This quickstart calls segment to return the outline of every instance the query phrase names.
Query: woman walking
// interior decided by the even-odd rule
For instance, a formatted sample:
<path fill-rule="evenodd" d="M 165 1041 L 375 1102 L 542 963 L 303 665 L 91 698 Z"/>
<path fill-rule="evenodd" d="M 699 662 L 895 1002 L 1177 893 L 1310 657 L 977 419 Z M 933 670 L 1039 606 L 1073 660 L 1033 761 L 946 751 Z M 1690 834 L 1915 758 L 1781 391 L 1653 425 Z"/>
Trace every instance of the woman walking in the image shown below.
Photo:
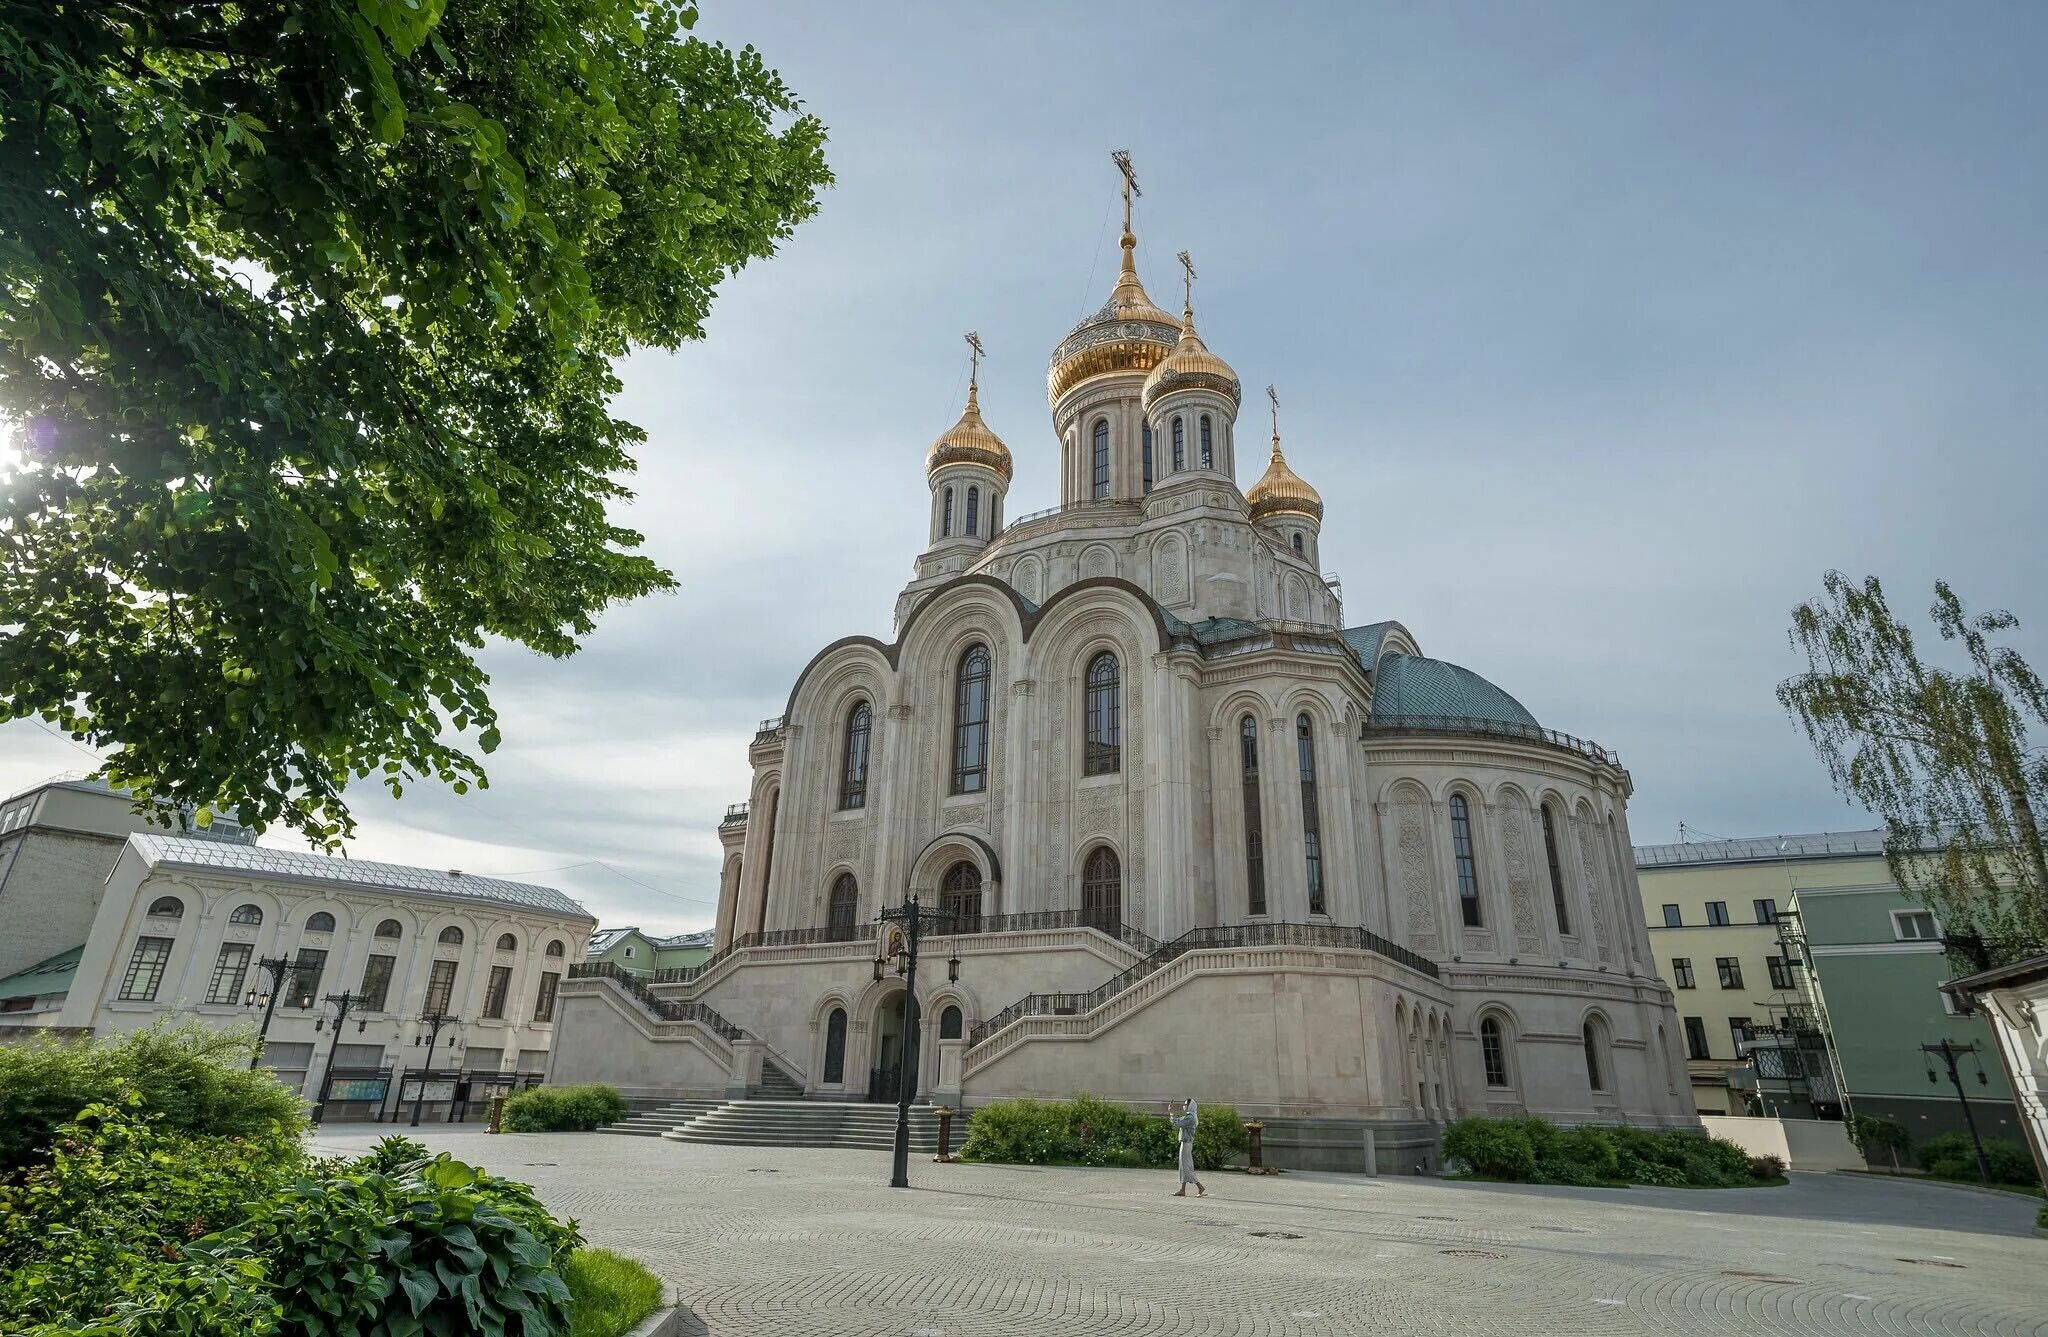
<path fill-rule="evenodd" d="M 1194 1142 L 1198 1121 L 1197 1105 L 1192 1097 L 1185 1102 L 1182 1112 L 1177 1116 L 1172 1113 L 1172 1105 L 1168 1105 L 1170 1123 L 1179 1131 L 1179 1154 L 1178 1163 L 1179 1185 L 1174 1196 L 1185 1196 L 1188 1185 L 1192 1184 L 1198 1189 L 1198 1196 L 1206 1196 L 1206 1188 L 1197 1177 L 1194 1159 Z"/>

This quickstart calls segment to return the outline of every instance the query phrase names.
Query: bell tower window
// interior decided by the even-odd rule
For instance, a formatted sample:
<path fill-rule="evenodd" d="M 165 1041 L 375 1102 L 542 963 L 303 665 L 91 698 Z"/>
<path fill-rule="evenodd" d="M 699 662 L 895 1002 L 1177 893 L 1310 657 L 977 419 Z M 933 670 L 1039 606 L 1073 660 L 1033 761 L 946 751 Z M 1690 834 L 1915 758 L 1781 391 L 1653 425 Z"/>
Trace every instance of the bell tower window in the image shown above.
<path fill-rule="evenodd" d="M 955 729 L 952 793 L 980 792 L 986 788 L 987 782 L 991 663 L 986 647 L 975 645 L 963 655 L 957 671 Z"/>
<path fill-rule="evenodd" d="M 969 537 L 977 536 L 978 526 L 979 492 L 977 487 L 971 486 L 967 490 L 966 497 L 964 533 Z"/>
<path fill-rule="evenodd" d="M 950 537 L 953 532 L 954 489 L 948 485 L 943 491 L 941 511 L 941 537 Z"/>
<path fill-rule="evenodd" d="M 1199 422 L 1200 467 L 1205 470 L 1213 468 L 1212 430 L 1211 415 L 1203 414 Z"/>
<path fill-rule="evenodd" d="M 1152 490 L 1154 478 L 1153 435 L 1150 425 L 1146 423 L 1142 430 L 1142 491 L 1147 494 Z"/>
<path fill-rule="evenodd" d="M 1262 818 L 1259 791 L 1258 732 L 1254 718 L 1248 714 L 1242 718 L 1240 728 L 1242 798 L 1244 813 L 1248 900 L 1247 913 L 1255 915 L 1266 914 L 1263 851 Z"/>
<path fill-rule="evenodd" d="M 1320 847 L 1319 808 L 1312 727 L 1307 715 L 1297 716 L 1298 755 L 1304 830 L 1306 870 L 1310 914 L 1327 914 L 1322 857 Z"/>
<path fill-rule="evenodd" d="M 1297 555 L 1305 556 L 1303 535 L 1298 531 L 1293 533 L 1291 542 L 1293 550 Z"/>
<path fill-rule="evenodd" d="M 1183 420 L 1177 416 L 1172 421 L 1172 466 L 1174 473 L 1185 470 L 1185 436 Z"/>
<path fill-rule="evenodd" d="M 1105 499 L 1109 497 L 1110 473 L 1109 427 L 1106 420 L 1098 419 L 1094 426 L 1092 436 L 1092 480 L 1091 495 L 1093 499 Z"/>

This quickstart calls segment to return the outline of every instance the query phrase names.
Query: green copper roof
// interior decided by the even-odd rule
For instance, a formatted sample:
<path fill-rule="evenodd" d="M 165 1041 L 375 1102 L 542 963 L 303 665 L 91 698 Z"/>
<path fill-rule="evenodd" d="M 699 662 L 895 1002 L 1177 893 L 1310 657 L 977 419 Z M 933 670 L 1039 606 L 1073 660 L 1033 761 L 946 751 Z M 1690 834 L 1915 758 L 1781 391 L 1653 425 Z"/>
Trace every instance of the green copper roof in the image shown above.
<path fill-rule="evenodd" d="M 7 999 L 67 993 L 85 948 L 81 944 L 42 961 L 0 981 L 0 999 Z"/>
<path fill-rule="evenodd" d="M 1442 661 L 1392 652 L 1379 660 L 1370 719 L 1375 724 L 1430 718 L 1482 721 L 1538 729 L 1538 722 L 1518 701 L 1492 683 L 1461 666 Z"/>

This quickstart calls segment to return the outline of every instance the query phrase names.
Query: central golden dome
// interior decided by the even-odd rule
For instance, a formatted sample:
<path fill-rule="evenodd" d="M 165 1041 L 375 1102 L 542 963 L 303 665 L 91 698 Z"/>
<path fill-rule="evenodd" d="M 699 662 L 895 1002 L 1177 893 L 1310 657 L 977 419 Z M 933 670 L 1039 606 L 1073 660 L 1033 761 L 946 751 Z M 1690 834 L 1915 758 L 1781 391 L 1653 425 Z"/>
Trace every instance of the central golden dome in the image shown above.
<path fill-rule="evenodd" d="M 1160 395 L 1184 389 L 1207 389 L 1224 396 L 1234 405 L 1241 403 L 1241 385 L 1233 369 L 1222 359 L 1208 350 L 1195 329 L 1191 309 L 1183 312 L 1181 333 L 1173 351 L 1152 370 L 1143 388 L 1143 402 L 1147 410 Z"/>
<path fill-rule="evenodd" d="M 960 463 L 978 464 L 997 472 L 1006 483 L 1014 476 L 1010 450 L 982 419 L 978 404 L 978 386 L 971 380 L 966 407 L 957 423 L 934 442 L 927 455 L 927 475 L 947 464 Z"/>
<path fill-rule="evenodd" d="M 1309 516 L 1319 522 L 1323 514 L 1323 504 L 1318 492 L 1291 470 L 1283 456 L 1277 432 L 1272 439 L 1272 451 L 1267 471 L 1245 494 L 1254 520 L 1282 513 L 1294 513 Z"/>
<path fill-rule="evenodd" d="M 1073 329 L 1053 352 L 1048 374 L 1048 400 L 1055 404 L 1077 384 L 1099 375 L 1124 372 L 1148 372 L 1173 352 L 1180 335 L 1179 321 L 1150 300 L 1138 278 L 1135 265 L 1136 237 L 1127 227 L 1121 238 L 1123 255 L 1120 276 L 1107 302 Z"/>

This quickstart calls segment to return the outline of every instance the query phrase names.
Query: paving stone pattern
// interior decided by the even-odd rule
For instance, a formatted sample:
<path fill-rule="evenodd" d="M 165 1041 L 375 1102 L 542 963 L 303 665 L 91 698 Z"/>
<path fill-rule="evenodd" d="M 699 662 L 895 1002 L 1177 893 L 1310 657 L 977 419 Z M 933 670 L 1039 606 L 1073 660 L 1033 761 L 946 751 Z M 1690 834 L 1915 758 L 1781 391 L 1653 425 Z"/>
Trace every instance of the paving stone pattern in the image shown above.
<path fill-rule="evenodd" d="M 1984 1192 L 1836 1175 L 1797 1175 L 1789 1187 L 1751 1190 L 1574 1190 L 1305 1173 L 1266 1178 L 1213 1174 L 1209 1198 L 1172 1199 L 1170 1172 L 912 1164 L 913 1190 L 889 1190 L 886 1152 L 695 1145 L 584 1134 L 503 1135 L 424 1129 L 429 1145 L 533 1185 L 556 1212 L 577 1216 L 590 1240 L 635 1255 L 664 1277 L 693 1316 L 683 1331 L 725 1337 L 974 1337 L 986 1335 L 1203 1334 L 1286 1337 L 1373 1333 L 1529 1336 L 1535 1334 L 2048 1334 L 2048 1241 L 2032 1238 L 2030 1200 Z M 390 1128 L 343 1124 L 320 1133 L 322 1150 L 358 1152 Z"/>

